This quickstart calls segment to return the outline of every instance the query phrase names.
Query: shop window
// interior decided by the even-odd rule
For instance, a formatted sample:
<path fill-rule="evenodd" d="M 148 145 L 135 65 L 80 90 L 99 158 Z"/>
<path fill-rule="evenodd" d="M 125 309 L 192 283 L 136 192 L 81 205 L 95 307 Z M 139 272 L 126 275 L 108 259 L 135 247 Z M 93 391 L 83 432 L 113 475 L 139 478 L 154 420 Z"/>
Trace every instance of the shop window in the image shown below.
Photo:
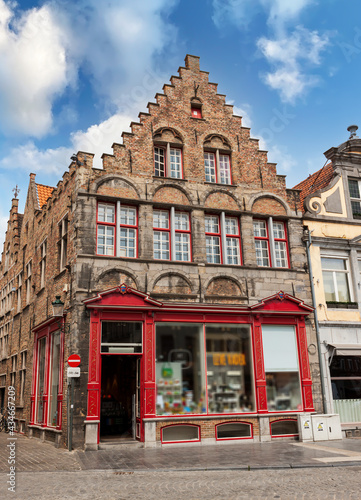
<path fill-rule="evenodd" d="M 170 211 L 166 210 L 153 210 L 153 253 L 154 259 L 161 260 L 184 261 L 191 261 L 191 242 L 190 217 L 188 213 L 177 211 L 173 207 Z"/>
<path fill-rule="evenodd" d="M 256 256 L 257 265 L 263 267 L 270 267 L 285 268 L 289 267 L 288 250 L 286 227 L 284 222 L 274 221 L 271 217 L 266 220 L 255 220 L 253 221 Z"/>
<path fill-rule="evenodd" d="M 321 257 L 321 261 L 323 281 L 326 302 L 331 304 L 340 302 L 347 303 L 351 301 L 350 273 L 349 270 L 349 262 L 347 258 L 329 257 Z"/>
<path fill-rule="evenodd" d="M 40 288 L 42 288 L 45 286 L 46 266 L 46 261 L 47 243 L 45 240 L 40 246 Z"/>
<path fill-rule="evenodd" d="M 156 328 L 156 380 L 157 388 L 156 411 L 157 415 L 192 414 L 206 413 L 205 385 L 204 346 L 203 329 L 202 325 L 186 324 L 157 323 Z"/>
<path fill-rule="evenodd" d="M 360 185 L 360 181 L 355 179 L 348 179 L 348 185 L 352 211 L 353 218 L 357 219 L 361 219 L 361 204 Z"/>
<path fill-rule="evenodd" d="M 205 215 L 206 250 L 207 260 L 208 263 L 232 265 L 241 265 L 240 236 L 240 228 L 239 221 L 237 217 L 226 216 L 223 211 L 220 215 Z"/>
<path fill-rule="evenodd" d="M 228 185 L 232 184 L 231 175 L 231 164 L 230 155 L 220 153 L 218 149 L 216 152 L 204 152 L 204 156 L 205 178 L 206 182 L 213 183 L 228 184 Z"/>
<path fill-rule="evenodd" d="M 235 439 L 253 438 L 252 429 L 252 425 L 248 423 L 232 422 L 226 422 L 228 423 L 223 423 L 216 425 L 216 440 Z"/>
<path fill-rule="evenodd" d="M 293 410 L 302 411 L 302 405 L 298 359 L 298 354 L 295 330 L 293 326 L 263 325 L 262 328 L 264 362 L 266 377 L 268 411 L 288 411 Z"/>
<path fill-rule="evenodd" d="M 120 201 L 116 204 L 99 202 L 97 210 L 97 254 L 122 257 L 137 258 L 138 225 L 137 209 L 134 207 L 120 205 Z"/>
<path fill-rule="evenodd" d="M 118 354 L 125 354 L 142 353 L 142 323 L 136 322 L 121 322 L 103 321 L 102 326 L 101 353 Z"/>
<path fill-rule="evenodd" d="M 282 420 L 277 420 L 270 423 L 271 432 L 271 436 L 274 437 L 295 436 L 299 434 L 297 420 L 295 419 L 280 419 Z"/>
<path fill-rule="evenodd" d="M 251 412 L 255 410 L 253 387 L 253 374 L 250 332 L 249 326 L 218 324 L 220 325 L 206 325 L 205 329 L 206 335 L 208 406 L 209 413 L 218 413 Z"/>
<path fill-rule="evenodd" d="M 330 368 L 331 383 L 333 398 L 334 400 L 357 399 L 361 399 L 361 356 L 341 356 L 336 355 L 332 357 Z"/>
<path fill-rule="evenodd" d="M 169 142 L 166 147 L 162 147 L 158 146 L 154 147 L 154 175 L 157 177 L 167 177 L 179 179 L 183 179 L 182 150 L 179 148 L 171 147 Z"/>
<path fill-rule="evenodd" d="M 59 428 L 61 424 L 60 415 L 61 400 L 60 396 L 61 390 L 60 382 L 62 379 L 62 363 L 61 356 L 63 339 L 60 331 L 55 331 L 38 338 L 35 349 L 36 357 L 36 376 L 34 381 L 35 407 L 33 411 L 33 419 L 35 423 L 44 426 L 56 427 Z M 26 364 L 26 354 L 22 361 Z M 25 373 L 24 375 L 24 385 L 25 383 Z"/>
<path fill-rule="evenodd" d="M 59 223 L 59 232 L 58 249 L 58 253 L 59 269 L 60 271 L 64 270 L 67 263 L 68 243 L 68 217 L 66 214 Z"/>
<path fill-rule="evenodd" d="M 162 443 L 179 442 L 200 441 L 200 430 L 199 426 L 195 425 L 179 424 L 163 427 L 161 430 L 161 439 Z"/>

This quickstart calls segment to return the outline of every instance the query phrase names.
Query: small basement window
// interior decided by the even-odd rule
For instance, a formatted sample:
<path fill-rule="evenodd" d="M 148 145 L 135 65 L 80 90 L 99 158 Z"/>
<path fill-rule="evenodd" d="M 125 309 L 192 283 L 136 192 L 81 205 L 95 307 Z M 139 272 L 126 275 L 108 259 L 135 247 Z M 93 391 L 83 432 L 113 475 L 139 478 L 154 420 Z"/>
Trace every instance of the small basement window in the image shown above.
<path fill-rule="evenodd" d="M 216 425 L 216 439 L 218 440 L 229 439 L 233 439 L 252 438 L 252 425 L 248 423 L 232 422 L 224 423 Z"/>
<path fill-rule="evenodd" d="M 276 437 L 295 436 L 299 434 L 297 420 L 295 419 L 284 419 L 271 422 L 270 426 L 271 428 L 271 436 Z"/>
<path fill-rule="evenodd" d="M 164 427 L 161 432 L 161 439 L 162 443 L 181 442 L 200 441 L 200 430 L 199 426 L 186 424 L 178 424 Z"/>

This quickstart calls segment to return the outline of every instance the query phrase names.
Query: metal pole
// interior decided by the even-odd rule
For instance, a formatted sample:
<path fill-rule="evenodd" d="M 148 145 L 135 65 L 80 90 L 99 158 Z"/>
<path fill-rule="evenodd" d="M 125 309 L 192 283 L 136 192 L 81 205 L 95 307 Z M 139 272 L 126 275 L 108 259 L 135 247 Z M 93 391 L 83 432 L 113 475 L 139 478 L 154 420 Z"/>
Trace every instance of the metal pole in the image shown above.
<path fill-rule="evenodd" d="M 322 397 L 323 413 L 325 414 L 327 413 L 326 404 L 326 395 L 324 379 L 324 375 L 322 359 L 320 338 L 319 325 L 318 320 L 317 307 L 315 293 L 313 281 L 313 276 L 311 260 L 310 251 L 309 249 L 312 244 L 311 236 L 311 232 L 312 231 L 308 230 L 308 241 L 306 241 L 306 246 L 311 287 L 312 301 L 314 309 L 314 313 L 316 334 L 318 353 L 319 365 L 320 369 L 321 387 Z"/>
<path fill-rule="evenodd" d="M 73 403 L 74 383 L 74 377 L 71 377 L 70 382 L 70 406 L 69 425 L 69 432 L 68 447 L 68 451 L 72 451 L 72 441 L 73 421 Z"/>

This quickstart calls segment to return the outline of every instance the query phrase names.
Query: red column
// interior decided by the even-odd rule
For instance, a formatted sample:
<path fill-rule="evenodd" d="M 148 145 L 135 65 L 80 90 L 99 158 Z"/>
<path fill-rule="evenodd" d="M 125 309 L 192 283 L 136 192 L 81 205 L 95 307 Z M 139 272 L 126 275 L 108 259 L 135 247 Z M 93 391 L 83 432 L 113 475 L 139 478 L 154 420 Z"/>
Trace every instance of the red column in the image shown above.
<path fill-rule="evenodd" d="M 90 328 L 89 343 L 89 362 L 88 385 L 88 393 L 87 416 L 87 421 L 96 420 L 100 420 L 100 320 L 97 311 L 92 311 L 91 314 Z"/>
<path fill-rule="evenodd" d="M 305 322 L 304 318 L 300 318 L 297 323 L 298 333 L 299 359 L 300 357 L 300 369 L 301 383 L 304 406 L 304 411 L 310 412 L 315 411 L 314 408 L 312 394 L 312 382 L 310 373 L 308 353 L 307 344 L 307 339 L 305 326 Z"/>
<path fill-rule="evenodd" d="M 148 417 L 155 416 L 156 402 L 156 393 L 155 370 L 155 334 L 154 321 L 150 311 L 145 319 L 144 350 L 143 358 L 144 360 L 144 400 L 145 404 L 144 411 L 144 416 Z"/>
<path fill-rule="evenodd" d="M 253 317 L 253 340 L 254 352 L 255 374 L 256 397 L 258 413 L 267 413 L 267 404 L 266 383 L 263 359 L 263 352 L 262 337 L 260 316 Z"/>

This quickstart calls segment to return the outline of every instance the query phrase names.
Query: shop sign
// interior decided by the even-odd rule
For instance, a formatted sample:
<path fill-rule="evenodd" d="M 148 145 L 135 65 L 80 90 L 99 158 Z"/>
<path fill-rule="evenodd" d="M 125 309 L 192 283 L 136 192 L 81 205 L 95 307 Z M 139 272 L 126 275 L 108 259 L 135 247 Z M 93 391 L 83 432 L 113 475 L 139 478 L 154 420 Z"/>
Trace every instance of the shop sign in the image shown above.
<path fill-rule="evenodd" d="M 80 367 L 68 367 L 67 370 L 67 376 L 68 378 L 75 377 L 80 377 Z"/>
<path fill-rule="evenodd" d="M 213 353 L 212 355 L 213 365 L 216 366 L 245 366 L 246 364 L 246 359 L 245 354 L 241 353 Z"/>

